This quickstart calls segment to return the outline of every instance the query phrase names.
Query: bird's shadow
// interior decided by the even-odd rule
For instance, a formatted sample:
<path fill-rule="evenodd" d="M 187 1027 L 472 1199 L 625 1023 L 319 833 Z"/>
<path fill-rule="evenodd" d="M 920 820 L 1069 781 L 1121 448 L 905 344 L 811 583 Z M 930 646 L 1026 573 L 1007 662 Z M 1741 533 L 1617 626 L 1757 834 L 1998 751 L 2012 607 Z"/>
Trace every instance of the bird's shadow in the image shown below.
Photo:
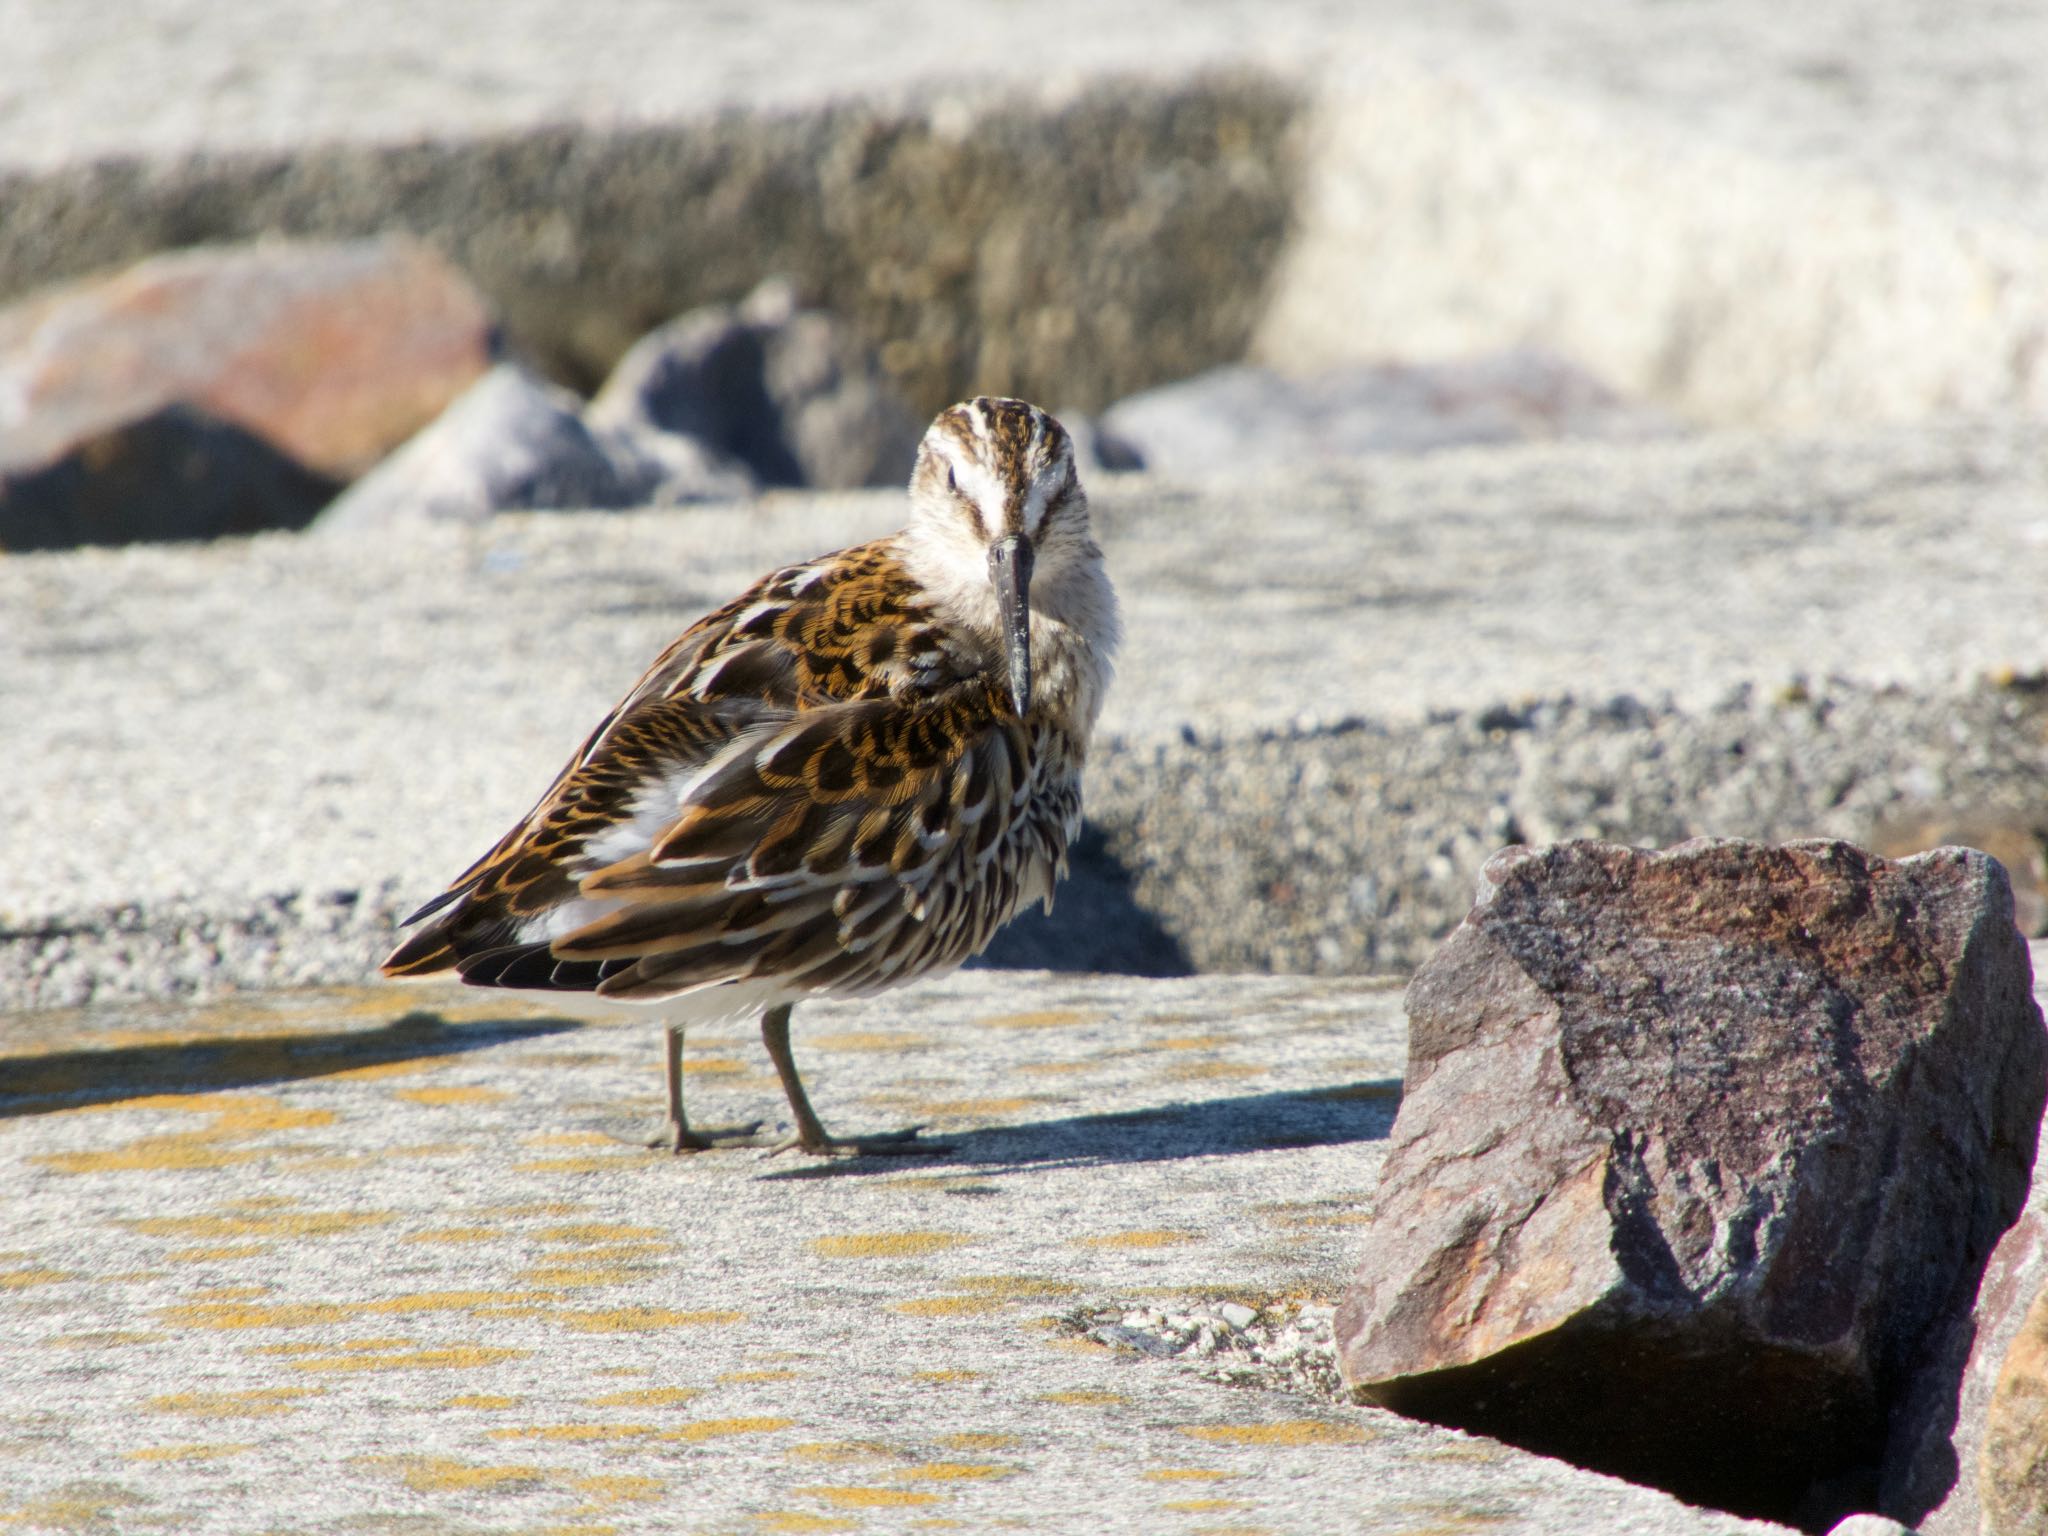
<path fill-rule="evenodd" d="M 432 1012 L 414 1011 L 377 1028 L 226 1036 L 96 1048 L 69 1049 L 0 1058 L 0 1120 L 154 1095 L 192 1094 L 298 1080 L 405 1061 L 453 1055 L 582 1028 L 578 1021 L 562 1018 L 511 1018 L 451 1024 Z"/>
<path fill-rule="evenodd" d="M 1388 1077 L 1311 1089 L 1272 1092 L 925 1135 L 920 1155 L 868 1155 L 800 1166 L 761 1175 L 766 1180 L 799 1180 L 867 1176 L 916 1169 L 972 1169 L 977 1176 L 999 1176 L 1052 1168 L 1101 1166 L 1328 1146 L 1385 1139 L 1401 1101 L 1402 1080 Z"/>

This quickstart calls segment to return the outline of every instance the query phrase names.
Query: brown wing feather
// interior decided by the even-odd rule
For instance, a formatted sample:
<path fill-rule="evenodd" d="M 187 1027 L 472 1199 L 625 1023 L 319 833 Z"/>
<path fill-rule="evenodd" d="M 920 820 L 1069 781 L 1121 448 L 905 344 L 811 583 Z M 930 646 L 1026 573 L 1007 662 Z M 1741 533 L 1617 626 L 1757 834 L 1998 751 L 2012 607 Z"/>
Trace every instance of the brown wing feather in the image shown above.
<path fill-rule="evenodd" d="M 678 637 L 604 719 L 524 818 L 409 922 L 433 919 L 392 952 L 382 969 L 395 977 L 462 968 L 466 979 L 485 980 L 482 956 L 524 978 L 535 968 L 506 959 L 527 921 L 579 896 L 593 870 L 587 846 L 633 817 L 643 801 L 757 732 L 773 735 L 778 759 L 759 770 L 768 791 L 813 786 L 768 819 L 732 813 L 733 795 L 752 795 L 734 771 L 713 775 L 710 797 L 695 795 L 658 847 L 616 864 L 619 893 L 635 878 L 648 890 L 674 891 L 725 877 L 724 865 L 743 856 L 758 878 L 861 842 L 858 817 L 823 810 L 857 789 L 877 806 L 891 806 L 911 792 L 905 776 L 936 763 L 953 739 L 936 736 L 941 716 L 917 707 L 980 669 L 983 657 L 959 654 L 920 603 L 889 542 L 879 541 L 771 574 Z M 837 727 L 783 738 L 777 728 L 848 702 L 891 700 L 896 706 L 846 717 L 847 742 Z M 596 985 L 600 977 L 565 967 L 561 985 Z M 917 741 L 899 740 L 898 716 L 925 734 Z M 871 766 L 857 773 L 846 742 L 858 744 Z"/>

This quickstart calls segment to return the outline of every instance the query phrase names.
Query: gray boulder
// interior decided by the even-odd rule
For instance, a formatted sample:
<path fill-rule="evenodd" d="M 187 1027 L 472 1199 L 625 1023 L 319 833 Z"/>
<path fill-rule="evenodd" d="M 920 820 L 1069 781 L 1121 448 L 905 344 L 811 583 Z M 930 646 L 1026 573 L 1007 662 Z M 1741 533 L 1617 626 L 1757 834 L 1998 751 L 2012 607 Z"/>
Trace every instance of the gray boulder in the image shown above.
<path fill-rule="evenodd" d="M 873 355 L 846 325 L 821 312 L 800 310 L 787 283 L 765 283 L 736 308 L 717 306 L 691 311 L 642 338 L 624 357 L 591 404 L 588 420 L 600 431 L 678 433 L 701 440 L 743 464 L 764 485 L 837 489 L 906 482 L 922 426 L 886 381 Z"/>
<path fill-rule="evenodd" d="M 2024 1204 L 2048 1077 L 2048 1047 L 2003 869 L 1976 850 L 1948 849 L 1890 863 L 1843 843 L 1698 840 L 1660 854 L 1593 842 L 1503 850 L 1484 866 L 1477 904 L 1410 985 L 1407 1090 L 1383 1169 L 1363 1264 L 1337 1312 L 1336 1336 L 1344 1377 L 1362 1397 L 1669 1490 L 1691 1501 L 1816 1528 L 1876 1505 L 1888 1422 L 1932 1334 L 1968 1309 L 1987 1255 Z"/>
<path fill-rule="evenodd" d="M 671 434 L 627 431 L 598 433 L 585 424 L 576 396 L 509 362 L 493 369 L 426 429 L 333 502 L 317 521 L 321 531 L 355 532 L 415 519 L 477 521 L 503 510 L 542 508 L 607 508 L 747 493 L 748 478 L 718 464 L 707 449 Z"/>

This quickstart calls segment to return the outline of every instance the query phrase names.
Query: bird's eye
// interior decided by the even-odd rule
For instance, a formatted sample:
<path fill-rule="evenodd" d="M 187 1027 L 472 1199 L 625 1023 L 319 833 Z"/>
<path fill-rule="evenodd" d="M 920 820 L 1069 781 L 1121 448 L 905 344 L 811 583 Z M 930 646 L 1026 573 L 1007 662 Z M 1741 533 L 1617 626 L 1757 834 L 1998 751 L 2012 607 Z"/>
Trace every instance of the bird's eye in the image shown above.
<path fill-rule="evenodd" d="M 958 486 L 955 471 L 952 465 L 948 464 L 946 470 L 947 490 L 952 493 L 958 493 Z"/>

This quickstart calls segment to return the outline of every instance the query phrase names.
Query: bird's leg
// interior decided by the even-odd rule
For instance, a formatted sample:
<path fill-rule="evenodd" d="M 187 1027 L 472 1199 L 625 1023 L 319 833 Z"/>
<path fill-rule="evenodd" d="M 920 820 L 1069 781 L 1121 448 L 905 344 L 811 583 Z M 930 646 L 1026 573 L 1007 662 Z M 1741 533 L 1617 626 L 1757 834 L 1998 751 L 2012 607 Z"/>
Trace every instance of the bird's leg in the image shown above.
<path fill-rule="evenodd" d="M 780 1079 L 797 1126 L 795 1135 L 769 1149 L 767 1157 L 797 1149 L 815 1155 L 903 1154 L 914 1155 L 943 1152 L 946 1148 L 916 1142 L 919 1127 L 868 1137 L 844 1139 L 829 1136 L 810 1104 L 794 1062 L 789 1036 L 792 1005 L 782 1004 L 765 1010 L 762 1017 L 762 1038 Z"/>
<path fill-rule="evenodd" d="M 662 1130 L 645 1143 L 650 1147 L 666 1147 L 674 1153 L 709 1150 L 717 1145 L 748 1141 L 759 1130 L 760 1122 L 703 1132 L 693 1131 L 688 1125 L 683 1103 L 682 1076 L 683 1027 L 679 1022 L 665 1025 L 665 1069 L 667 1104 L 667 1120 Z"/>

